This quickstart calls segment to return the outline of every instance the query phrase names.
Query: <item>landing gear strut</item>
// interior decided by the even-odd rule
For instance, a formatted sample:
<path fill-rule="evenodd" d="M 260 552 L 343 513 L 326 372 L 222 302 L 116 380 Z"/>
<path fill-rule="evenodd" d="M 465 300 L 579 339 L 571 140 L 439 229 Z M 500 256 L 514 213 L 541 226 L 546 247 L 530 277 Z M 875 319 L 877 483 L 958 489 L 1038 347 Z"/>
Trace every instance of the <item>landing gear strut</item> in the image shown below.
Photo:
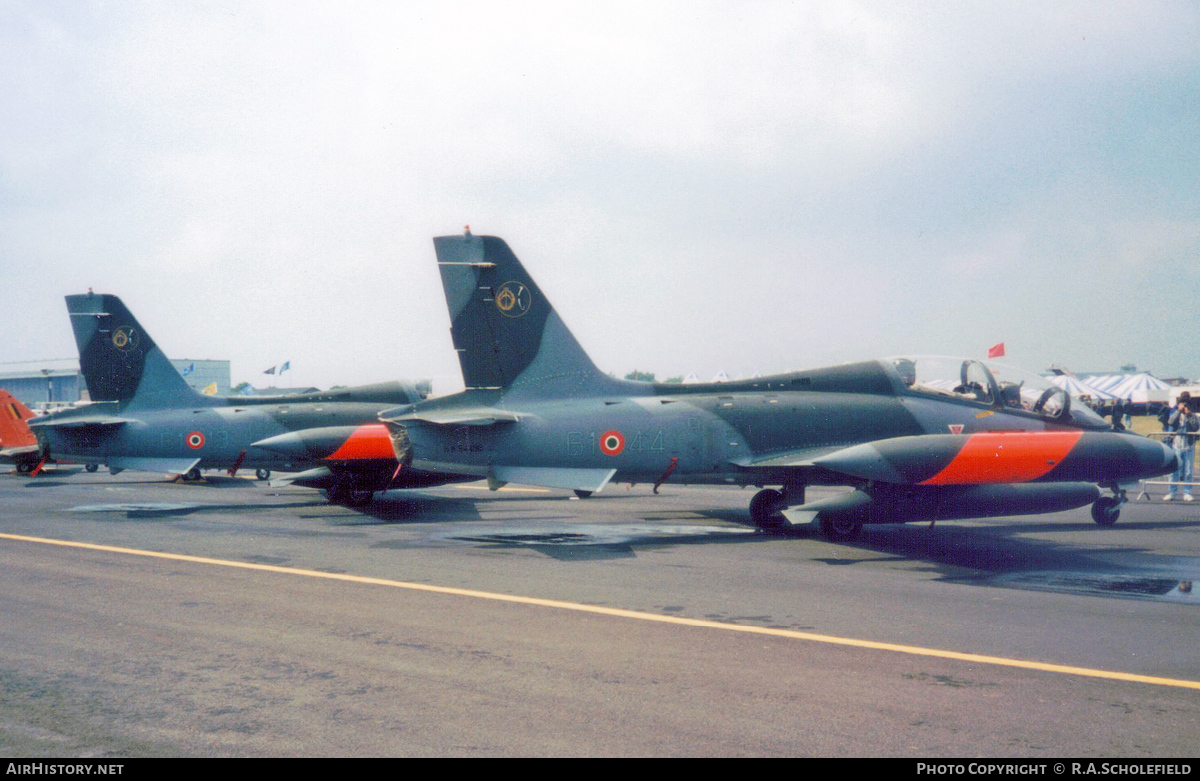
<path fill-rule="evenodd" d="M 1094 502 L 1091 509 L 1092 518 L 1099 526 L 1113 526 L 1119 518 L 1121 505 L 1127 501 L 1126 491 L 1117 486 L 1110 486 L 1115 495 L 1101 497 Z"/>

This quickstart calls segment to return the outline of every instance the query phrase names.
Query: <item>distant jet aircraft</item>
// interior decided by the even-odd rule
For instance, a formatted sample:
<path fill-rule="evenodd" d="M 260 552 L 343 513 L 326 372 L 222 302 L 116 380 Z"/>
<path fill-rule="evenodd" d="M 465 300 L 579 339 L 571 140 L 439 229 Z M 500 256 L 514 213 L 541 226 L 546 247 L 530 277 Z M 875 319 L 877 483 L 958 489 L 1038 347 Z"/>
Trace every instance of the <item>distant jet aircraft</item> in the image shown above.
<path fill-rule="evenodd" d="M 0 462 L 15 464 L 17 471 L 24 473 L 32 472 L 42 460 L 41 449 L 27 423 L 35 414 L 5 389 L 0 388 Z"/>
<path fill-rule="evenodd" d="M 397 382 L 286 396 L 224 398 L 197 393 L 186 382 L 117 296 L 90 293 L 65 297 L 80 355 L 80 365 L 93 403 L 29 421 L 44 457 L 63 458 L 86 464 L 90 472 L 105 464 L 113 473 L 125 469 L 181 474 L 187 479 L 199 479 L 201 468 L 256 469 L 262 479 L 272 470 L 305 470 L 299 484 L 324 489 L 332 502 L 354 502 L 370 498 L 370 488 L 390 482 L 397 466 L 389 444 L 385 458 L 363 458 L 379 450 L 378 436 L 389 442 L 387 429 L 376 418 L 381 410 L 418 401 L 424 396 L 413 383 Z M 255 443 L 281 437 L 308 438 L 302 441 L 336 442 L 336 446 L 316 455 L 303 447 L 283 454 Z M 456 479 L 449 475 L 432 475 L 409 469 L 399 482 L 408 485 L 438 484 Z"/>
<path fill-rule="evenodd" d="M 777 529 L 816 521 L 830 539 L 852 539 L 865 523 L 893 523 L 1061 511 L 1090 504 L 1097 524 L 1114 524 L 1126 495 L 1121 483 L 1174 470 L 1174 452 L 1149 438 L 1114 432 L 1102 419 L 1038 376 L 979 360 L 902 357 L 719 383 L 660 384 L 618 380 L 597 369 L 503 239 L 467 234 L 433 239 L 466 388 L 455 395 L 413 403 L 382 413 L 400 469 L 485 477 L 494 489 L 511 482 L 575 490 L 585 496 L 613 482 L 755 485 L 762 488 L 750 502 L 750 518 L 762 529 Z M 809 502 L 805 496 L 808 485 L 848 486 L 851 491 Z M 1113 493 L 1103 497 L 1097 483 Z"/>

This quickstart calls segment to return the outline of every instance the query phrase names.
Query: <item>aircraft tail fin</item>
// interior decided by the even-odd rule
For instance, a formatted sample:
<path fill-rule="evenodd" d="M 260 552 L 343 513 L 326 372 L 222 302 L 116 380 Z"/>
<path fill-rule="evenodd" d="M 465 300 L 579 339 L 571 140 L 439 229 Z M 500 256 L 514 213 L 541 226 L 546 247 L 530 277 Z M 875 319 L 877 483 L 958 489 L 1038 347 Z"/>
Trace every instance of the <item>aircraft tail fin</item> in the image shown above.
<path fill-rule="evenodd" d="M 66 296 L 67 306 L 79 352 L 81 372 L 93 401 L 125 402 L 135 400 L 140 406 L 165 407 L 181 405 L 211 406 L 219 402 L 215 398 L 201 395 L 191 388 L 117 296 L 90 293 Z"/>
<path fill-rule="evenodd" d="M 21 402 L 10 394 L 7 390 L 0 388 L 0 447 L 7 448 L 36 445 L 36 439 L 26 422 L 35 415 Z"/>
<path fill-rule="evenodd" d="M 452 337 L 467 389 L 519 389 L 538 396 L 568 395 L 617 383 L 596 367 L 503 239 L 491 236 L 474 236 L 468 232 L 463 235 L 436 237 L 434 244 L 451 321 Z"/>

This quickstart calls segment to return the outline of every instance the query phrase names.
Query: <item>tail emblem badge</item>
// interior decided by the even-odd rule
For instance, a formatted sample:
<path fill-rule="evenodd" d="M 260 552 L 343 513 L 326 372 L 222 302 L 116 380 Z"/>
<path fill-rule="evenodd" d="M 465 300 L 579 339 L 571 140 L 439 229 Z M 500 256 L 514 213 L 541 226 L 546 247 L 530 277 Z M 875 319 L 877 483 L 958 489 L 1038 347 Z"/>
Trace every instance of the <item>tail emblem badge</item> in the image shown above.
<path fill-rule="evenodd" d="M 136 330 L 128 326 L 122 326 L 115 331 L 112 336 L 112 343 L 118 349 L 124 350 L 137 348 L 138 340 L 138 335 Z"/>
<path fill-rule="evenodd" d="M 501 285 L 495 297 L 496 306 L 503 315 L 512 318 L 521 317 L 529 311 L 532 301 L 531 292 L 522 284 L 515 281 L 510 281 Z"/>

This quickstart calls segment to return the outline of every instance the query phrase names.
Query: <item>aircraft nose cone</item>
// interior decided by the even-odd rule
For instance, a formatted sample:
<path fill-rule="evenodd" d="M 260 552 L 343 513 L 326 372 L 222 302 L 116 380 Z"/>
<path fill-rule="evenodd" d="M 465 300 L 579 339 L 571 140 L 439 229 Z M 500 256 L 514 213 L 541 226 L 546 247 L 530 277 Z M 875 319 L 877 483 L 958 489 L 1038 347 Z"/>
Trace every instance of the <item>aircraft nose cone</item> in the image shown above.
<path fill-rule="evenodd" d="M 1165 473 L 1173 473 L 1179 468 L 1179 460 L 1177 452 L 1172 448 L 1168 448 L 1164 445 L 1162 447 L 1166 454 L 1164 463 L 1166 467 Z"/>
<path fill-rule="evenodd" d="M 1139 437 L 1133 441 L 1139 465 L 1144 471 L 1146 475 L 1152 476 L 1174 472 L 1178 466 L 1177 455 L 1173 449 L 1154 439 Z"/>
<path fill-rule="evenodd" d="M 252 446 L 283 456 L 299 458 L 307 456 L 308 452 L 304 440 L 294 432 L 289 432 L 253 442 Z"/>

